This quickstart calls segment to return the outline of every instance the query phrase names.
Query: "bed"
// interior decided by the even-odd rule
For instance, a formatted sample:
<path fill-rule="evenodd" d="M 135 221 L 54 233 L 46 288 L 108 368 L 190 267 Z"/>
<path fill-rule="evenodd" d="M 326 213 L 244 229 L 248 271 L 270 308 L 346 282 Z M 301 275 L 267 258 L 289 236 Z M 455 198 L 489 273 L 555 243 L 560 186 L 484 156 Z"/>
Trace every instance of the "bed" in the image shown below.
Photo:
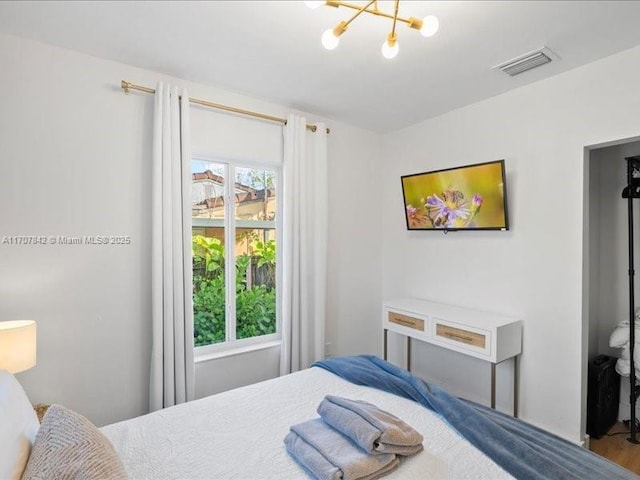
<path fill-rule="evenodd" d="M 416 401 L 370 386 L 356 384 L 329 364 L 316 366 L 300 372 L 215 395 L 103 427 L 99 431 L 113 446 L 130 479 L 304 479 L 309 477 L 287 452 L 283 443 L 290 426 L 318 416 L 315 409 L 327 394 L 369 402 L 399 417 L 423 435 L 424 450 L 419 454 L 402 459 L 398 468 L 384 477 L 391 479 L 508 479 L 514 477 L 451 426 L 457 420 L 444 417 Z M 560 455 L 579 465 L 586 462 L 594 465 L 585 471 L 606 472 L 608 478 L 639 478 L 631 473 L 579 447 L 549 435 Z M 555 475 L 541 470 L 534 475 L 516 475 L 521 478 L 602 478 L 598 476 L 584 476 L 584 471 L 577 471 L 576 475 Z M 353 359 L 370 358 L 397 370 L 379 358 L 362 356 L 345 358 L 346 364 Z M 510 455 L 511 445 L 497 447 Z M 517 425 L 525 423 L 497 413 Z M 376 378 L 384 378 L 376 372 Z"/>
<path fill-rule="evenodd" d="M 431 478 L 482 479 L 511 479 L 508 474 L 448 427 L 436 414 L 425 409 L 417 403 L 373 388 L 355 385 L 323 369 L 314 367 L 300 372 L 227 392 L 102 428 L 102 432 L 111 440 L 132 478 L 239 478 L 286 479 L 307 478 L 303 470 L 287 454 L 283 442 L 290 426 L 318 416 L 315 410 L 327 393 L 370 402 L 394 414 L 418 430 L 425 439 L 434 439 L 425 443 L 425 451 L 408 459 L 386 479 L 426 479 L 425 472 L 431 472 Z"/>

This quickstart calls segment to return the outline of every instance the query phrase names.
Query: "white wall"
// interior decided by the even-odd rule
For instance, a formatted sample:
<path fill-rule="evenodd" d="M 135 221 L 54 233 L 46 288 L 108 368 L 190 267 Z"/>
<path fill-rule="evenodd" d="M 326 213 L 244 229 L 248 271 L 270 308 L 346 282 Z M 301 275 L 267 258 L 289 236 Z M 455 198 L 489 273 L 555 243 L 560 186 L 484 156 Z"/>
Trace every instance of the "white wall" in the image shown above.
<path fill-rule="evenodd" d="M 600 211 L 600 189 L 602 172 L 605 165 L 599 158 L 601 149 L 596 149 L 584 152 L 587 165 L 585 172 L 585 185 L 588 190 L 585 194 L 585 203 L 588 210 L 584 229 L 586 240 L 583 245 L 589 259 L 583 263 L 584 274 L 588 279 L 583 278 L 583 285 L 585 296 L 583 296 L 584 307 L 589 319 L 587 340 L 588 362 L 599 354 L 599 308 L 599 298 L 598 289 L 600 281 L 600 237 L 601 222 Z"/>
<path fill-rule="evenodd" d="M 630 138 L 640 134 L 640 92 L 636 83 L 640 70 L 640 48 L 636 48 L 574 70 L 449 113 L 384 137 L 384 168 L 383 211 L 383 298 L 411 296 L 520 316 L 524 320 L 523 353 L 521 358 L 520 417 L 575 441 L 582 440 L 583 392 L 581 381 L 587 354 L 582 349 L 583 191 L 584 147 L 622 138 Z M 435 232 L 407 232 L 404 222 L 400 175 L 497 159 L 506 159 L 511 230 L 507 232 L 461 232 L 444 234 Z M 489 401 L 487 364 L 456 359 L 436 350 L 424 348 L 415 352 L 415 371 L 428 377 L 434 375 L 432 361 L 438 361 L 439 375 L 454 393 Z M 499 406 L 508 406 L 509 368 L 506 364 L 499 378 Z"/>
<path fill-rule="evenodd" d="M 152 87 L 162 78 L 188 87 L 192 96 L 285 117 L 291 109 L 213 87 L 175 79 L 157 73 L 10 36 L 0 35 L 0 239 L 14 235 L 130 235 L 131 246 L 54 245 L 18 246 L 0 245 L 0 319 L 31 318 L 38 320 L 38 367 L 18 375 L 33 403 L 61 403 L 86 415 L 99 425 L 135 416 L 147 411 L 150 344 L 150 179 L 152 96 L 136 93 L 125 96 L 118 85 L 121 79 Z M 374 350 L 376 346 L 369 322 L 373 311 L 377 313 L 381 300 L 380 194 L 371 196 L 371 185 L 380 185 L 380 136 L 330 120 L 307 115 L 309 121 L 325 121 L 332 130 L 329 139 L 329 174 L 331 189 L 329 211 L 329 286 L 327 339 L 339 354 Z M 253 160 L 277 161 L 281 156 L 281 126 L 193 107 L 192 112 L 192 142 L 196 153 Z M 247 356 L 199 363 L 196 370 L 197 392 L 202 395 L 277 375 L 277 348 Z M 365 332 L 351 342 L 344 338 L 353 331 Z"/>
<path fill-rule="evenodd" d="M 331 152 L 343 152 L 340 157 L 330 152 L 330 179 L 331 190 L 329 205 L 328 295 L 329 301 L 327 307 L 328 323 L 326 343 L 330 343 L 330 355 L 350 355 L 364 353 L 380 353 L 381 337 L 380 329 L 382 297 L 382 242 L 385 226 L 381 221 L 381 212 L 383 207 L 382 186 L 388 179 L 381 167 L 381 138 L 362 131 L 332 131 Z"/>

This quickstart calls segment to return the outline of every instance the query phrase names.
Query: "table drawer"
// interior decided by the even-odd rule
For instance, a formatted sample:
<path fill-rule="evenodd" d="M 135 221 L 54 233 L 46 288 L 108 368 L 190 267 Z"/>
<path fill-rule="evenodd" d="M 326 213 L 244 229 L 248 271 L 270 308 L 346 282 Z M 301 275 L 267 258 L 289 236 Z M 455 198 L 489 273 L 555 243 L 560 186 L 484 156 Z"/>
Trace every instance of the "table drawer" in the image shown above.
<path fill-rule="evenodd" d="M 399 325 L 421 331 L 425 332 L 425 320 L 405 315 L 396 312 L 390 311 L 388 313 L 388 322 Z"/>
<path fill-rule="evenodd" d="M 486 335 L 459 328 L 455 328 L 447 325 L 440 324 L 436 324 L 436 336 L 448 339 L 454 341 L 484 349 L 486 348 L 487 339 Z"/>
<path fill-rule="evenodd" d="M 435 318 L 431 330 L 434 342 L 443 345 L 448 345 L 449 348 L 459 351 L 474 352 L 483 356 L 490 357 L 492 345 L 492 333 L 486 330 L 444 320 Z"/>

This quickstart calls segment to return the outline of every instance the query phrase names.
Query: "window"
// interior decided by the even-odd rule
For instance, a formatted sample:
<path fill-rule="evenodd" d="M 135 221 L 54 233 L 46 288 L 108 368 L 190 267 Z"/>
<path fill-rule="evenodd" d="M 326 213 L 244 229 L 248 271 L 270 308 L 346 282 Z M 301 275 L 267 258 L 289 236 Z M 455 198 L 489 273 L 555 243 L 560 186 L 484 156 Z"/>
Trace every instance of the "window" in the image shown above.
<path fill-rule="evenodd" d="M 194 343 L 198 347 L 241 341 L 248 343 L 248 339 L 271 340 L 278 338 L 278 284 L 276 270 L 279 206 L 276 192 L 280 173 L 280 169 L 256 168 L 229 162 L 196 159 L 192 160 L 192 236 L 193 270 Z"/>

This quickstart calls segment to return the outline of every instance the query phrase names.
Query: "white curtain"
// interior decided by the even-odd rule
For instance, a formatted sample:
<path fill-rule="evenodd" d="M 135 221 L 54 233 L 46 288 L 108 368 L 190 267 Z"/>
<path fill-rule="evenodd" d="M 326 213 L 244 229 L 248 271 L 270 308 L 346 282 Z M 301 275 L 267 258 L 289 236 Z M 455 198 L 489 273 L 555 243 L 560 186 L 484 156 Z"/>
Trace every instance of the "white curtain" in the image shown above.
<path fill-rule="evenodd" d="M 327 175 L 327 134 L 324 124 L 318 124 L 315 132 L 307 131 L 305 117 L 289 115 L 284 131 L 283 200 L 282 296 L 282 341 L 280 371 L 282 375 L 309 367 L 311 363 L 324 357 L 326 302 L 327 223 L 328 184 Z"/>
<path fill-rule="evenodd" d="M 160 82 L 156 88 L 153 135 L 152 194 L 152 347 L 150 393 L 150 411 L 193 400 L 194 392 L 191 245 L 191 158 L 188 95 L 186 91 Z"/>

